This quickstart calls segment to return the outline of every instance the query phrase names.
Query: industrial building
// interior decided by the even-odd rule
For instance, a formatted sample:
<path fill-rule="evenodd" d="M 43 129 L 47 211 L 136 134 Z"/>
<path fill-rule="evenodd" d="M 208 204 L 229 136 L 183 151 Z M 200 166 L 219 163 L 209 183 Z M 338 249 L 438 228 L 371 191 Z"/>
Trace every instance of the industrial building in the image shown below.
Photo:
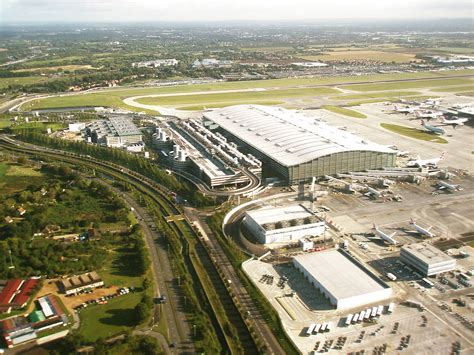
<path fill-rule="evenodd" d="M 450 257 L 432 245 L 424 242 L 418 243 L 402 246 L 400 254 L 400 260 L 405 263 L 421 272 L 423 276 L 429 276 L 453 270 L 456 266 L 456 260 Z"/>
<path fill-rule="evenodd" d="M 292 205 L 294 206 L 274 207 L 264 208 L 257 210 L 246 212 L 244 219 L 244 224 L 256 239 L 263 244 L 280 243 L 285 243 L 292 242 L 297 243 L 302 238 L 309 236 L 318 236 L 324 233 L 326 227 L 325 222 L 321 220 L 309 210 L 300 205 Z"/>
<path fill-rule="evenodd" d="M 67 295 L 72 294 L 76 294 L 81 291 L 87 289 L 93 288 L 100 287 L 104 285 L 103 281 L 96 272 L 89 272 L 91 273 L 83 274 L 78 276 L 74 276 L 66 279 L 61 279 L 58 284 L 60 290 Z"/>
<path fill-rule="evenodd" d="M 328 124 L 318 119 L 310 118 L 300 113 L 291 111 L 281 108 L 256 105 L 237 105 L 204 113 L 204 120 L 218 125 L 223 134 L 239 144 L 239 149 L 248 151 L 263 162 L 263 167 L 275 172 L 285 178 L 290 184 L 309 180 L 313 177 L 320 177 L 333 174 L 395 166 L 396 152 L 384 146 L 370 142 L 355 135 Z"/>
<path fill-rule="evenodd" d="M 372 303 L 381 301 L 391 297 L 392 293 L 391 288 L 343 250 L 330 250 L 311 253 L 307 253 L 294 257 L 293 261 L 294 265 L 307 279 L 314 287 L 324 294 L 331 304 L 338 309 L 347 309 L 361 306 Z"/>
<path fill-rule="evenodd" d="M 97 120 L 87 125 L 85 131 L 87 139 L 93 143 L 105 145 L 109 147 L 123 147 L 141 142 L 142 140 L 142 135 L 130 118 L 123 116 L 114 116 L 104 120 Z"/>

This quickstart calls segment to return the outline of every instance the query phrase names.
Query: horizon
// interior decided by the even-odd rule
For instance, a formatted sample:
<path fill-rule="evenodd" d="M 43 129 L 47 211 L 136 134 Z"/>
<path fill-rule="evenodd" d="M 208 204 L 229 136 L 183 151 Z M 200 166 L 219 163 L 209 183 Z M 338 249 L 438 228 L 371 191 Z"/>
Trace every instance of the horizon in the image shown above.
<path fill-rule="evenodd" d="M 251 0 L 240 0 L 238 5 L 228 0 L 203 0 L 198 3 L 188 0 L 177 0 L 173 3 L 148 0 L 140 2 L 125 0 L 118 3 L 112 0 L 4 0 L 0 8 L 0 19 L 3 24 L 47 24 L 102 23 L 190 23 L 221 22 L 249 22 L 254 21 L 275 22 L 354 21 L 402 21 L 449 20 L 472 19 L 472 4 L 470 0 L 447 1 L 443 0 L 432 1 L 428 0 L 402 0 L 395 3 L 389 0 L 381 0 L 375 4 L 369 0 L 364 0 L 354 3 L 349 0 L 336 0 L 328 4 L 318 4 L 308 0 L 296 0 L 289 5 L 285 0 L 262 1 L 254 4 Z"/>

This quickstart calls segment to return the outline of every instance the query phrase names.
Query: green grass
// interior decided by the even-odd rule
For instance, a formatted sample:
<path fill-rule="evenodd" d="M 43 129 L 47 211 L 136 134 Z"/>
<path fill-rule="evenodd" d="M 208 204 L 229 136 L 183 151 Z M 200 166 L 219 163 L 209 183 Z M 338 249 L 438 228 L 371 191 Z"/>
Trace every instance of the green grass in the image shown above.
<path fill-rule="evenodd" d="M 121 296 L 110 300 L 107 305 L 92 305 L 82 310 L 80 314 L 81 323 L 79 330 L 79 334 L 83 336 L 86 341 L 94 341 L 100 338 L 107 338 L 121 332 L 129 330 L 136 325 L 134 307 L 140 302 L 142 295 L 141 291 Z"/>
<path fill-rule="evenodd" d="M 382 92 L 363 94 L 356 94 L 342 95 L 331 97 L 331 99 L 336 100 L 351 100 L 366 99 L 385 98 L 400 97 L 418 95 L 421 93 L 414 91 L 396 91 L 394 92 Z"/>
<path fill-rule="evenodd" d="M 144 111 L 148 111 L 126 105 L 120 100 L 127 97 L 146 95 L 197 92 L 207 92 L 221 90 L 229 90 L 259 88 L 289 88 L 299 86 L 330 85 L 351 82 L 381 81 L 388 80 L 417 79 L 441 77 L 452 75 L 474 75 L 474 70 L 460 70 L 458 71 L 428 72 L 412 73 L 383 74 L 360 76 L 348 76 L 321 78 L 311 77 L 277 79 L 235 82 L 223 82 L 210 84 L 180 85 L 170 87 L 152 88 L 121 88 L 105 89 L 99 92 L 91 94 L 85 94 L 65 95 L 61 97 L 55 97 L 32 101 L 23 105 L 21 108 L 24 112 L 35 109 L 41 109 L 59 107 L 96 106 L 106 106 L 122 108 L 137 112 Z M 154 114 L 158 114 L 153 111 L 147 113 Z"/>
<path fill-rule="evenodd" d="M 9 128 L 13 131 L 17 131 L 21 130 L 30 129 L 38 130 L 44 132 L 46 132 L 49 127 L 53 132 L 62 129 L 66 128 L 67 126 L 66 124 L 53 122 L 29 122 L 27 123 L 23 123 L 18 125 L 14 125 Z"/>
<path fill-rule="evenodd" d="M 10 85 L 28 85 L 46 81 L 48 80 L 48 78 L 43 76 L 30 76 L 28 77 L 20 77 L 4 78 L 0 78 L 0 89 L 4 89 L 8 87 Z"/>
<path fill-rule="evenodd" d="M 471 86 L 457 86 L 451 87 L 442 88 L 444 87 L 438 88 L 439 87 L 430 89 L 430 91 L 437 92 L 454 92 L 471 91 L 474 89 L 474 85 L 469 85 Z"/>
<path fill-rule="evenodd" d="M 4 163 L 0 163 L 0 182 L 3 177 L 4 177 L 7 170 L 7 165 Z"/>
<path fill-rule="evenodd" d="M 443 52 L 447 52 L 455 54 L 470 54 L 474 53 L 474 51 L 472 48 L 458 47 L 440 47 L 438 48 L 427 48 L 430 50 Z"/>
<path fill-rule="evenodd" d="M 16 191 L 21 191 L 25 189 L 31 184 L 38 185 L 43 182 L 45 178 L 43 174 L 36 170 L 28 167 L 19 166 L 15 164 L 11 163 L 0 163 L 0 195 L 7 195 Z"/>
<path fill-rule="evenodd" d="M 342 86 L 341 88 L 349 90 L 360 91 L 373 91 L 396 90 L 400 90 L 414 88 L 425 88 L 446 86 L 453 85 L 464 85 L 471 84 L 474 82 L 470 79 L 466 78 L 451 78 L 453 79 L 431 80 L 425 80 L 406 82 L 400 82 L 365 84 L 358 84 L 354 85 Z"/>
<path fill-rule="evenodd" d="M 171 105 L 200 104 L 204 105 L 221 103 L 228 104 L 232 102 L 236 102 L 240 103 L 249 101 L 294 98 L 326 95 L 338 93 L 337 90 L 330 88 L 302 88 L 300 89 L 274 90 L 260 91 L 253 91 L 222 93 L 215 93 L 191 95 L 181 95 L 161 97 L 150 97 L 137 100 L 139 103 L 151 105 Z"/>
<path fill-rule="evenodd" d="M 125 245 L 112 251 L 111 256 L 107 262 L 100 271 L 100 274 L 106 285 L 112 285 L 120 287 L 128 287 L 132 286 L 137 288 L 142 286 L 143 278 L 142 276 L 136 274 L 134 270 L 133 258 L 136 258 L 135 253 Z"/>
<path fill-rule="evenodd" d="M 0 120 L 0 129 L 9 127 L 11 124 L 12 123 L 8 120 Z"/>
<path fill-rule="evenodd" d="M 429 142 L 445 144 L 449 142 L 443 138 L 431 133 L 426 132 L 421 130 L 410 127 L 393 124 L 385 123 L 381 123 L 381 127 L 395 133 L 420 140 L 429 141 Z"/>
<path fill-rule="evenodd" d="M 282 101 L 260 101 L 255 101 L 234 102 L 216 103 L 212 103 L 204 105 L 196 105 L 177 107 L 178 110 L 190 111 L 194 111 L 207 109 L 214 108 L 220 108 L 234 105 L 245 104 L 271 105 L 279 105 L 285 103 Z"/>
<path fill-rule="evenodd" d="M 346 116 L 363 119 L 367 118 L 367 116 L 359 112 L 349 109 L 341 107 L 329 105 L 324 105 L 320 107 L 333 113 L 340 114 Z"/>
<path fill-rule="evenodd" d="M 467 92 L 454 93 L 458 96 L 474 96 L 474 91 L 469 91 Z"/>

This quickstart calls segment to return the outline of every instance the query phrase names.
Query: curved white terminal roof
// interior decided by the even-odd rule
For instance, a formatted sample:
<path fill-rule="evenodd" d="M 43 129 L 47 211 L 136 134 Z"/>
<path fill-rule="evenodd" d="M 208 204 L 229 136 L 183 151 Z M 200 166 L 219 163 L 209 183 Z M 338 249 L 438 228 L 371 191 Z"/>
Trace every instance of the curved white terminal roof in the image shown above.
<path fill-rule="evenodd" d="M 371 151 L 387 153 L 394 153 L 396 152 L 384 146 L 367 141 L 357 136 L 300 113 L 281 108 L 257 105 L 238 105 L 215 110 L 205 113 L 204 117 L 216 123 L 229 132 L 251 146 L 285 166 L 291 166 L 300 164 L 334 153 L 353 151 Z"/>

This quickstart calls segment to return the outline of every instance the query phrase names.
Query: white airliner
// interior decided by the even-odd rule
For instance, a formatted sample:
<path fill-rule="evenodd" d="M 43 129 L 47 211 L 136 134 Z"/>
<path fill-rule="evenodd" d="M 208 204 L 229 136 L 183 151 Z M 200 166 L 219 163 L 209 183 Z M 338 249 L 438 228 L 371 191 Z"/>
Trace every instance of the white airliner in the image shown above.
<path fill-rule="evenodd" d="M 426 229 L 417 224 L 415 223 L 417 222 L 412 219 L 410 221 L 410 225 L 412 225 L 418 233 L 426 236 L 430 238 L 434 237 L 435 236 L 434 233 L 433 233 L 429 231 L 433 228 L 432 227 L 428 227 L 430 228 Z"/>
<path fill-rule="evenodd" d="M 462 187 L 458 184 L 451 184 L 445 181 L 439 181 L 438 184 L 438 189 L 441 190 L 445 190 L 451 192 L 462 191 Z"/>
<path fill-rule="evenodd" d="M 439 111 L 415 111 L 415 115 L 417 118 L 426 119 L 431 120 L 429 119 L 434 119 L 438 118 L 443 115 L 443 112 Z"/>
<path fill-rule="evenodd" d="M 417 108 L 406 106 L 407 107 L 402 107 L 394 106 L 394 111 L 395 111 L 399 113 L 403 113 L 407 114 L 416 112 Z"/>
<path fill-rule="evenodd" d="M 376 224 L 373 224 L 373 228 L 375 231 L 375 235 L 376 235 L 386 242 L 393 245 L 397 245 L 398 243 L 397 241 L 393 239 L 393 238 L 397 232 L 395 232 L 390 235 L 387 234 L 380 229 L 378 227 Z"/>
<path fill-rule="evenodd" d="M 432 167 L 437 168 L 439 161 L 440 161 L 444 158 L 445 152 L 442 152 L 439 158 L 425 159 L 426 160 L 420 159 L 420 157 L 419 156 L 414 159 L 407 162 L 407 167 L 420 167 L 418 168 L 426 167 Z"/>
<path fill-rule="evenodd" d="M 441 120 L 444 125 L 452 125 L 454 129 L 455 128 L 458 126 L 463 126 L 465 122 L 469 121 L 468 120 L 468 118 L 464 118 L 450 119 L 448 120 L 443 117 L 442 115 Z"/>

